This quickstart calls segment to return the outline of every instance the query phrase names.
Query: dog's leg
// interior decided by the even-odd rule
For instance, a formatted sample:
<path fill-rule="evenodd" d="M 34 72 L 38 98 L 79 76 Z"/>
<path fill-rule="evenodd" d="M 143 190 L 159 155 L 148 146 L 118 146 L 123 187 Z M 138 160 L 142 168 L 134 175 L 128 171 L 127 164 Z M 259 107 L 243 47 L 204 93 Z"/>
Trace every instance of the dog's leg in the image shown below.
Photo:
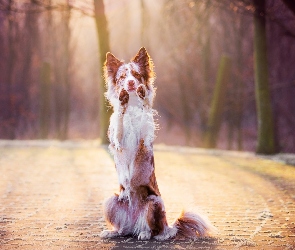
<path fill-rule="evenodd" d="M 145 85 L 144 84 L 140 84 L 137 89 L 136 91 L 137 95 L 141 101 L 146 110 L 146 114 L 144 122 L 145 122 L 143 127 L 141 130 L 141 138 L 144 139 L 145 146 L 151 148 L 151 144 L 152 144 L 154 140 L 155 128 L 155 123 L 153 117 L 153 113 L 150 108 L 152 107 L 152 104 L 150 99 L 151 91 L 147 89 Z"/>
<path fill-rule="evenodd" d="M 145 204 L 142 209 L 142 211 L 137 220 L 134 230 L 134 234 L 137 235 L 139 240 L 147 240 L 154 236 L 161 234 L 162 234 L 166 226 L 168 226 L 166 219 L 166 217 L 163 203 L 162 199 L 158 196 L 152 195 L 150 195 L 147 199 Z"/>
<path fill-rule="evenodd" d="M 131 223 L 130 219 L 128 215 L 128 201 L 124 200 L 125 201 L 119 201 L 118 199 L 118 195 L 114 195 L 105 202 L 104 211 L 104 216 L 108 224 L 110 224 L 113 228 L 113 230 L 105 230 L 99 235 L 103 238 L 109 238 L 126 235 L 130 233 L 130 229 Z"/>
<path fill-rule="evenodd" d="M 151 229 L 152 229 L 154 236 L 155 240 L 167 240 L 167 239 L 175 237 L 176 233 L 177 233 L 177 229 L 172 227 L 169 227 L 166 218 L 166 214 L 164 206 L 163 201 L 160 196 L 156 196 L 158 197 L 153 197 L 153 203 L 147 218 Z"/>
<path fill-rule="evenodd" d="M 137 219 L 134 229 L 134 235 L 137 235 L 139 241 L 140 240 L 149 240 L 152 236 L 152 232 L 149 226 L 147 221 L 147 217 L 149 205 L 150 202 L 149 201 L 146 205 L 141 208 L 142 210 Z"/>
<path fill-rule="evenodd" d="M 118 115 L 118 119 L 117 124 L 116 133 L 114 142 L 115 146 L 114 144 L 116 150 L 120 152 L 122 151 L 121 140 L 122 142 L 123 132 L 123 113 L 120 112 Z"/>
<path fill-rule="evenodd" d="M 147 95 L 148 95 L 148 93 L 147 89 L 144 84 L 140 84 L 137 89 L 136 92 L 138 96 L 142 101 L 144 107 L 151 107 L 151 104 L 149 99 Z"/>
<path fill-rule="evenodd" d="M 119 96 L 120 105 L 118 109 L 117 125 L 115 131 L 116 131 L 115 135 L 114 142 L 115 149 L 121 152 L 122 150 L 121 141 L 122 143 L 123 133 L 123 122 L 124 114 L 126 110 L 129 99 L 129 95 L 127 91 L 124 89 L 122 89 Z"/>

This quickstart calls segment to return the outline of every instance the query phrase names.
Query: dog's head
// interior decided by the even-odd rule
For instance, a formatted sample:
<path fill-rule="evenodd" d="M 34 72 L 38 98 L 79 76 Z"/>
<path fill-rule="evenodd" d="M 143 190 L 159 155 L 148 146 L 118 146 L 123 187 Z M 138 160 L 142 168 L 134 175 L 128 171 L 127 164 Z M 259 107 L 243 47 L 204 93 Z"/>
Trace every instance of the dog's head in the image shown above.
<path fill-rule="evenodd" d="M 149 106 L 152 106 L 155 90 L 153 84 L 155 75 L 153 69 L 153 63 L 145 48 L 143 46 L 138 52 L 132 60 L 128 63 L 125 63 L 117 58 L 109 52 L 106 55 L 106 61 L 104 67 L 104 75 L 106 82 L 107 88 L 106 97 L 113 106 L 114 106 L 119 97 L 120 92 L 124 89 L 129 93 L 139 93 L 138 88 L 143 85 L 146 92 L 144 98 L 146 98 Z"/>

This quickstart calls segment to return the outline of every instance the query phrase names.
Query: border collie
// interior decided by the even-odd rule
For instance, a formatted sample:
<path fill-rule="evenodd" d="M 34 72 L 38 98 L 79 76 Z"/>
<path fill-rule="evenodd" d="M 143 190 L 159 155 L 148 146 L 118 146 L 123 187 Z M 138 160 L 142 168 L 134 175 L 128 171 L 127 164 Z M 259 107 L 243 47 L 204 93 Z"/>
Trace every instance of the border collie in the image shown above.
<path fill-rule="evenodd" d="M 101 238 L 107 238 L 130 235 L 136 236 L 140 240 L 147 240 L 153 238 L 160 240 L 165 240 L 174 237 L 178 235 L 182 237 L 197 237 L 207 236 L 213 228 L 210 223 L 199 215 L 191 212 L 182 212 L 179 218 L 170 226 L 168 225 L 163 201 L 156 181 L 153 148 L 156 126 L 154 120 L 155 110 L 152 109 L 153 101 L 155 94 L 154 80 L 155 76 L 153 63 L 145 48 L 141 48 L 135 56 L 128 64 L 116 58 L 112 53 L 106 53 L 106 61 L 104 67 L 104 75 L 107 87 L 106 97 L 113 108 L 113 113 L 110 119 L 110 123 L 108 133 L 110 143 L 109 148 L 114 157 L 120 187 L 119 192 L 106 201 L 104 207 L 104 215 L 107 222 L 112 226 L 112 230 L 104 230 L 101 234 Z"/>

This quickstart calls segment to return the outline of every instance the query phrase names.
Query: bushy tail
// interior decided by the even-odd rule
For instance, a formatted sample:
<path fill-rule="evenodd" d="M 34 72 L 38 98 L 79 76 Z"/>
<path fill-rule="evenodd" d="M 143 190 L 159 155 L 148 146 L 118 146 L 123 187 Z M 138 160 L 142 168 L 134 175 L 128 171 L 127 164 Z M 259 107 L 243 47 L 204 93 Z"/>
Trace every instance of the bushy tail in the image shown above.
<path fill-rule="evenodd" d="M 216 229 L 209 221 L 206 217 L 192 212 L 188 212 L 182 211 L 182 212 L 178 219 L 173 223 L 172 227 L 177 229 L 177 232 L 176 236 L 183 237 L 187 237 L 191 238 L 209 236 L 217 231 Z"/>

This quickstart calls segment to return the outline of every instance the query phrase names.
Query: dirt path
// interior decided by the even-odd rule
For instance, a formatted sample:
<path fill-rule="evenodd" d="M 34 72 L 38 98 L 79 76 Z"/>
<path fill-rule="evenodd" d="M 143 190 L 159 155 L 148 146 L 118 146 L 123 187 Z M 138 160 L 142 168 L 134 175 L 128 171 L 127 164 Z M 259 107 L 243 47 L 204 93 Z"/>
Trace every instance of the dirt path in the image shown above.
<path fill-rule="evenodd" d="M 102 201 L 117 191 L 117 179 L 113 161 L 105 149 L 92 142 L 14 142 L 0 141 L 0 249 L 197 249 L 295 249 L 295 168 L 268 160 L 255 158 L 252 154 L 232 154 L 194 149 L 156 147 L 155 151 L 156 171 L 159 187 L 165 203 L 168 219 L 171 223 L 176 218 L 183 208 L 201 210 L 220 231 L 214 237 L 195 240 L 157 242 L 157 241 L 140 241 L 130 238 L 120 238 L 113 240 L 103 240 L 98 236 L 106 226 L 102 218 Z"/>

